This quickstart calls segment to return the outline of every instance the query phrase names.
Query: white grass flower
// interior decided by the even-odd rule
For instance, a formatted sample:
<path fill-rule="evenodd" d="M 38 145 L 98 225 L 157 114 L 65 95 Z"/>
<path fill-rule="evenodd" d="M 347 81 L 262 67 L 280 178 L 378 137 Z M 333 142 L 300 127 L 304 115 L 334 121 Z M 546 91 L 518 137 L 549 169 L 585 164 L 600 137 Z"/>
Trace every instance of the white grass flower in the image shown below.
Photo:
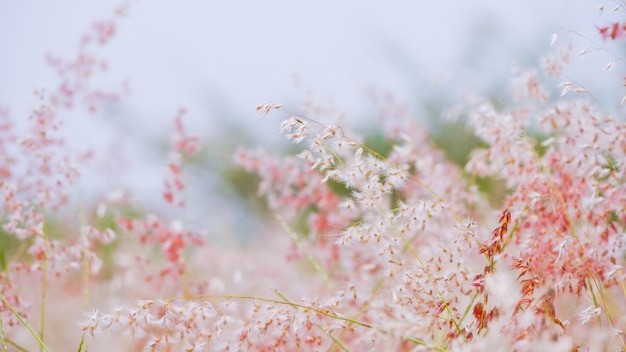
<path fill-rule="evenodd" d="M 581 324 L 585 324 L 590 320 L 595 317 L 599 316 L 601 312 L 601 309 L 597 307 L 593 306 L 590 306 L 578 314 L 579 319 L 581 320 Z"/>

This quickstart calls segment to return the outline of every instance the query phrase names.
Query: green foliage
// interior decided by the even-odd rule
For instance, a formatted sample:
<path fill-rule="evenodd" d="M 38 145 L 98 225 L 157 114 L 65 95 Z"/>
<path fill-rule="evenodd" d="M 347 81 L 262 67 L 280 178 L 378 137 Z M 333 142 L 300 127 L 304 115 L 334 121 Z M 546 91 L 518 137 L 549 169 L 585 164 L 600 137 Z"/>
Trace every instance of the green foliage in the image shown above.
<path fill-rule="evenodd" d="M 331 179 L 326 182 L 327 185 L 334 194 L 342 198 L 350 197 L 352 195 L 352 191 L 343 183 L 342 183 Z"/>
<path fill-rule="evenodd" d="M 11 257 L 18 249 L 20 242 L 15 236 L 5 231 L 3 227 L 0 227 L 0 271 L 6 272 L 8 268 L 8 261 Z"/>
<path fill-rule="evenodd" d="M 481 193 L 485 194 L 489 203 L 492 208 L 497 209 L 501 209 L 504 205 L 506 198 L 510 191 L 506 186 L 505 181 L 499 178 L 491 177 L 477 177 L 474 181 L 478 188 Z"/>
<path fill-rule="evenodd" d="M 549 138 L 549 136 L 542 134 L 538 132 L 529 132 L 529 136 L 534 143 L 533 147 L 539 158 L 542 158 L 546 153 L 548 149 L 548 146 L 543 146 L 543 142 Z"/>
<path fill-rule="evenodd" d="M 226 168 L 220 172 L 220 177 L 226 187 L 223 190 L 227 196 L 232 196 L 236 198 L 258 215 L 265 217 L 270 215 L 269 209 L 265 200 L 257 196 L 257 193 L 261 178 L 257 174 L 249 172 L 241 167 L 234 166 Z"/>
<path fill-rule="evenodd" d="M 21 240 L 16 237 L 15 234 L 7 232 L 3 227 L 0 227 L 0 270 L 6 272 L 11 262 L 19 260 L 26 261 L 32 260 L 32 257 L 27 255 L 26 258 L 21 257 L 25 254 L 25 249 L 30 247 L 34 241 L 30 237 L 25 240 Z M 56 239 L 64 239 L 64 234 L 62 225 L 50 217 L 46 217 L 44 226 L 47 238 Z"/>
<path fill-rule="evenodd" d="M 618 163 L 613 154 L 609 153 L 610 152 L 605 152 L 604 155 L 607 161 L 603 166 L 604 169 L 608 169 L 611 173 L 612 172 L 618 173 L 620 170 L 618 166 Z"/>
<path fill-rule="evenodd" d="M 310 232 L 310 227 L 308 223 L 308 218 L 309 220 L 310 215 L 315 213 L 318 211 L 318 207 L 315 205 L 310 205 L 298 213 L 293 229 L 296 233 L 304 235 L 308 235 Z"/>
<path fill-rule="evenodd" d="M 430 137 L 435 147 L 441 150 L 447 159 L 460 167 L 464 167 L 469 160 L 471 151 L 476 148 L 484 148 L 488 146 L 478 137 L 476 137 L 463 123 L 455 123 L 443 122 L 437 121 L 431 129 L 430 133 Z"/>
<path fill-rule="evenodd" d="M 96 216 L 94 213 L 90 222 L 95 228 L 101 231 L 109 229 L 116 233 L 117 237 L 109 243 L 100 245 L 95 249 L 98 255 L 102 260 L 103 265 L 98 277 L 104 280 L 109 280 L 113 278 L 115 268 L 112 266 L 114 253 L 116 252 L 123 241 L 120 237 L 124 232 L 115 219 L 120 216 L 127 219 L 138 219 L 142 217 L 145 212 L 141 209 L 128 205 L 124 205 L 111 208 L 101 216 Z"/>
<path fill-rule="evenodd" d="M 394 143 L 387 138 L 379 131 L 376 131 L 371 133 L 366 136 L 363 144 L 382 156 L 382 157 L 387 158 L 393 148 Z"/>

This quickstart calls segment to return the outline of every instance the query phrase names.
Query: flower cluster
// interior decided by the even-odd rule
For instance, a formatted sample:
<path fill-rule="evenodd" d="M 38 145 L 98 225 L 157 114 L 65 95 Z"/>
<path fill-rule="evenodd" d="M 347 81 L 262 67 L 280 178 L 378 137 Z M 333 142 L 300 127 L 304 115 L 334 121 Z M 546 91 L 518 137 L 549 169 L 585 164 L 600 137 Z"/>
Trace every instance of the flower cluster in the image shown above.
<path fill-rule="evenodd" d="M 79 53 L 75 59 L 66 61 L 49 55 L 48 62 L 58 75 L 59 86 L 52 89 L 39 88 L 34 91 L 34 104 L 29 116 L 24 119 L 13 119 L 7 106 L 0 107 L 0 158 L 2 162 L 0 169 L 0 195 L 2 214 L 0 244 L 0 323 L 3 349 L 7 351 L 7 343 L 20 347 L 17 341 L 25 329 L 38 322 L 40 338 L 43 338 L 46 324 L 45 313 L 49 295 L 53 297 L 63 291 L 80 298 L 80 292 L 71 283 L 76 281 L 81 270 L 86 275 L 97 275 L 102 268 L 102 259 L 97 250 L 115 240 L 116 234 L 111 228 L 98 228 L 84 223 L 71 234 L 56 233 L 60 228 L 52 229 L 57 218 L 53 216 L 67 205 L 72 187 L 81 177 L 81 169 L 91 157 L 91 151 L 72 151 L 67 145 L 62 131 L 64 124 L 63 114 L 74 107 L 81 106 L 92 112 L 103 103 L 117 100 L 122 94 L 115 91 L 106 91 L 93 86 L 91 80 L 96 73 L 105 69 L 106 63 L 98 58 L 97 51 L 114 33 L 115 21 L 111 19 L 106 26 L 106 38 L 102 36 L 103 27 L 95 26 L 79 45 Z M 96 44 L 90 39 L 95 36 L 101 38 Z M 79 220 L 74 218 L 74 224 L 78 226 Z"/>
<path fill-rule="evenodd" d="M 295 154 L 239 149 L 233 157 L 241 171 L 258 175 L 258 193 L 275 217 L 243 246 L 232 248 L 215 244 L 182 220 L 141 207 L 127 191 L 112 191 L 92 208 L 65 222 L 60 210 L 67 206 L 70 188 L 80 176 L 79 167 L 89 154 L 70 154 L 59 131 L 63 125 L 58 113 L 79 104 L 94 112 L 102 101 L 121 97 L 92 87 L 89 78 L 105 65 L 92 53 L 92 45 L 105 45 L 116 33 L 115 21 L 98 22 L 80 44 L 80 56 L 71 62 L 49 57 L 62 82 L 55 92 L 38 91 L 27 132 L 16 130 L 7 108 L 0 106 L 0 195 L 2 213 L 0 239 L 0 344 L 3 350 L 65 349 L 86 350 L 210 351 L 235 350 L 283 351 L 306 350 L 472 351 L 477 350 L 556 351 L 625 349 L 626 301 L 626 123 L 613 116 L 580 84 L 567 76 L 572 50 L 568 45 L 542 61 L 542 70 L 522 71 L 512 83 L 511 98 L 498 105 L 487 99 L 471 97 L 451 109 L 481 143 L 468 152 L 468 161 L 460 165 L 449 160 L 445 152 L 431 143 L 429 131 L 390 98 L 381 105 L 379 130 L 383 142 L 376 144 L 340 125 L 323 123 L 292 112 L 282 105 L 260 104 L 256 110 L 263 115 L 284 114 L 280 130 L 301 149 Z M 191 178 L 185 165 L 202 151 L 201 138 L 187 132 L 183 123 L 185 108 L 175 115 L 175 126 L 161 194 L 165 205 L 186 210 L 185 195 Z M 624 31 L 621 24 L 598 28 L 598 37 L 619 41 Z M 49 303 L 61 298 L 83 303 L 65 307 Z M 69 329 L 51 336 L 47 325 Z"/>

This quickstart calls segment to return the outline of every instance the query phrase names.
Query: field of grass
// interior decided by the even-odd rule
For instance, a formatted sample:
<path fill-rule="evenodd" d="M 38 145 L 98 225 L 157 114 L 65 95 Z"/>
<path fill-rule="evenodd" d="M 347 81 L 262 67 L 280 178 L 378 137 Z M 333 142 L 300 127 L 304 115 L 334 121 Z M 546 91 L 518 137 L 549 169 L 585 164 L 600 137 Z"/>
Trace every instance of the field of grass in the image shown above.
<path fill-rule="evenodd" d="M 624 59 L 602 45 L 626 41 L 626 21 L 598 24 L 594 48 L 559 47 L 555 34 L 549 54 L 534 66 L 518 71 L 503 99 L 495 101 L 478 93 L 434 112 L 430 126 L 402 109 L 394 99 L 379 99 L 378 124 L 359 133 L 340 124 L 324 123 L 289 106 L 261 102 L 256 114 L 283 120 L 279 130 L 295 147 L 284 150 L 239 148 L 226 158 L 234 163 L 218 177 L 258 223 L 244 241 L 218 244 L 186 219 L 192 182 L 202 182 L 194 173 L 209 154 L 226 154 L 213 143 L 186 128 L 185 120 L 194 113 L 181 109 L 172 116 L 172 136 L 163 175 L 161 214 L 152 204 L 140 204 L 128 190 L 112 190 L 95 200 L 73 201 L 74 187 L 91 161 L 89 153 L 76 153 L 64 140 L 63 114 L 71 110 L 98 111 L 105 103 L 125 99 L 122 91 L 103 91 L 91 84 L 92 75 L 104 65 L 92 50 L 114 38 L 119 15 L 94 25 L 82 41 L 74 59 L 48 58 L 60 80 L 57 89 L 36 90 L 26 129 L 6 106 L 0 106 L 0 350 L 5 351 L 445 351 L 625 351 L 626 317 L 626 151 L 625 90 L 619 91 L 609 107 L 568 75 L 568 65 L 598 51 L 614 55 L 602 74 L 624 80 Z M 205 214 L 211 222 L 227 221 L 214 214 Z M 615 12 L 624 14 L 623 2 L 614 2 Z"/>

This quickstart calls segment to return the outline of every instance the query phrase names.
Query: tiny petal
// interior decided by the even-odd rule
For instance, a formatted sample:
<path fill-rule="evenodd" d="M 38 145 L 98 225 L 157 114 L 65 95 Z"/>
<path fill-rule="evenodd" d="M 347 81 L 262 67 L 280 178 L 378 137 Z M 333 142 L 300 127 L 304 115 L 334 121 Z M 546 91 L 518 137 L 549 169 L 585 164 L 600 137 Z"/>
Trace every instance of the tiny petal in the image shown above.
<path fill-rule="evenodd" d="M 356 152 L 355 153 L 355 158 L 358 162 L 361 159 L 362 153 L 363 152 L 363 148 L 358 148 Z"/>
<path fill-rule="evenodd" d="M 581 319 L 581 324 L 585 324 L 586 323 L 594 317 L 600 315 L 601 311 L 601 309 L 593 306 L 590 306 L 578 314 L 580 321 Z"/>
<path fill-rule="evenodd" d="M 550 46 L 554 46 L 553 45 L 556 41 L 558 37 L 559 36 L 555 33 L 551 35 L 550 40 Z"/>

